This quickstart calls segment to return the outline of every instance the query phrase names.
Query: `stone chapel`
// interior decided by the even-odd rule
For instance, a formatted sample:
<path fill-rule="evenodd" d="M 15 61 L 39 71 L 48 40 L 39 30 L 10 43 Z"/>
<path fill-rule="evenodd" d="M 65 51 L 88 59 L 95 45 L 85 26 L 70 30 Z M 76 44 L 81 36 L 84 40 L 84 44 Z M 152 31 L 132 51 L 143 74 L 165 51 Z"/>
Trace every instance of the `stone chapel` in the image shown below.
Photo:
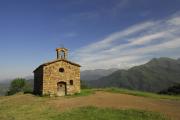
<path fill-rule="evenodd" d="M 34 93 L 37 94 L 41 95 L 58 96 L 71 95 L 76 93 L 80 93 L 80 65 L 75 63 L 68 60 L 68 49 L 64 48 L 57 48 L 56 51 L 57 55 L 57 59 L 53 61 L 45 63 L 41 65 L 37 68 L 34 71 Z"/>

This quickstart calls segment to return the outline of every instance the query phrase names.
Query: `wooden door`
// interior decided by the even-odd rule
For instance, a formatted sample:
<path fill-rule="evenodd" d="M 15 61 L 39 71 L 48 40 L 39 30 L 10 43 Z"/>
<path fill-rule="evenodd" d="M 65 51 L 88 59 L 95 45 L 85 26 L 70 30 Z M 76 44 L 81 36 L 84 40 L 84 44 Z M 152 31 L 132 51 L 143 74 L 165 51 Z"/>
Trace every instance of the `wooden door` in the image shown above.
<path fill-rule="evenodd" d="M 65 96 L 66 94 L 66 84 L 64 82 L 60 82 L 58 83 L 57 84 L 57 96 Z"/>

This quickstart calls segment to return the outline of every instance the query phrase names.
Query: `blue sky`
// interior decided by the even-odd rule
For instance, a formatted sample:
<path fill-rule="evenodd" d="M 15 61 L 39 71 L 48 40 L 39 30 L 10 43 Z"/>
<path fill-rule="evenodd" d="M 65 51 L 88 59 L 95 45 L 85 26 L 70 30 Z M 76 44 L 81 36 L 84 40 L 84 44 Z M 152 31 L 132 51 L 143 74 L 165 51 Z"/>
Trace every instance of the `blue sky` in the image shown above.
<path fill-rule="evenodd" d="M 128 68 L 137 65 L 142 64 L 155 57 L 163 57 L 180 58 L 180 0 L 99 0 L 0 0 L 0 53 L 1 57 L 0 62 L 0 80 L 18 77 L 22 77 L 32 75 L 32 71 L 39 65 L 45 62 L 56 59 L 55 48 L 59 47 L 62 44 L 69 49 L 70 54 L 69 59 L 82 65 L 82 70 L 91 69 L 96 69 L 101 68 L 105 69 L 117 67 L 118 68 Z"/>

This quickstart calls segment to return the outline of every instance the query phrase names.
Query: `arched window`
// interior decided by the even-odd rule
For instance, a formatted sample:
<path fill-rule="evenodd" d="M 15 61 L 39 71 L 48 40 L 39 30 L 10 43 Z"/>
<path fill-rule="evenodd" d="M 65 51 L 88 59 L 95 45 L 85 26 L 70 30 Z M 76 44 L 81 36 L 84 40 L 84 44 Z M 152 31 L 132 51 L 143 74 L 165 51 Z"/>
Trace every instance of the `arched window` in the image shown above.
<path fill-rule="evenodd" d="M 59 68 L 59 72 L 64 72 L 64 68 Z"/>
<path fill-rule="evenodd" d="M 73 85 L 73 80 L 70 80 L 70 85 Z"/>

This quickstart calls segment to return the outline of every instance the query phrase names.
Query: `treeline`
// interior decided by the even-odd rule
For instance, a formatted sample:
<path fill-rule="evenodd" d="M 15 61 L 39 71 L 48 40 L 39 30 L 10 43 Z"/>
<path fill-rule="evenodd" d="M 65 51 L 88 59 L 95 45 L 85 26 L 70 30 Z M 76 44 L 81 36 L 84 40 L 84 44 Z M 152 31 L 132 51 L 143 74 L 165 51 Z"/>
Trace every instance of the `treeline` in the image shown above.
<path fill-rule="evenodd" d="M 167 89 L 160 91 L 159 94 L 163 94 L 174 95 L 180 95 L 180 84 L 178 84 L 173 86 L 172 86 Z"/>

